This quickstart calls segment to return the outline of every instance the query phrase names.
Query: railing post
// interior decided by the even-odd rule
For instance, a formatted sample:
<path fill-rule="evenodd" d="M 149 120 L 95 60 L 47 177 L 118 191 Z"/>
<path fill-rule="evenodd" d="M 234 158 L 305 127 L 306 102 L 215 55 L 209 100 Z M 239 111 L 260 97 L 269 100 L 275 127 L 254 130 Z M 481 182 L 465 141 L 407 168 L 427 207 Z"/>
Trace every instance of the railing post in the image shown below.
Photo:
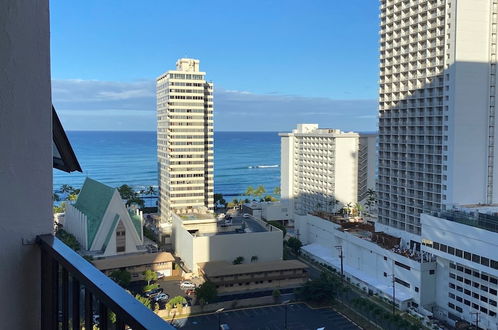
<path fill-rule="evenodd" d="M 57 313 L 54 307 L 53 299 L 55 298 L 53 283 L 53 276 L 51 264 L 51 260 L 45 251 L 41 250 L 41 255 L 41 319 L 41 329 L 54 329 L 55 325 L 53 322 L 53 315 Z"/>
<path fill-rule="evenodd" d="M 52 324 L 54 327 L 58 327 L 59 317 L 59 265 L 57 260 L 51 258 L 49 261 L 49 264 L 51 268 L 51 281 L 52 289 L 51 294 L 53 295 L 51 303 L 52 303 L 52 309 L 53 313 L 51 314 L 52 320 Z"/>
<path fill-rule="evenodd" d="M 62 269 L 62 302 L 61 306 L 62 312 L 62 329 L 64 330 L 68 330 L 69 328 L 69 276 L 67 271 L 63 266 Z"/>
<path fill-rule="evenodd" d="M 102 330 L 107 330 L 108 328 L 108 311 L 107 307 L 104 303 L 100 301 L 99 304 L 99 328 Z"/>
<path fill-rule="evenodd" d="M 92 294 L 87 287 L 86 289 L 85 287 L 85 304 L 84 308 L 85 320 L 85 329 L 93 329 L 93 319 L 92 298 Z"/>
<path fill-rule="evenodd" d="M 76 278 L 72 277 L 72 328 L 75 329 L 80 329 L 80 284 L 78 280 Z"/>

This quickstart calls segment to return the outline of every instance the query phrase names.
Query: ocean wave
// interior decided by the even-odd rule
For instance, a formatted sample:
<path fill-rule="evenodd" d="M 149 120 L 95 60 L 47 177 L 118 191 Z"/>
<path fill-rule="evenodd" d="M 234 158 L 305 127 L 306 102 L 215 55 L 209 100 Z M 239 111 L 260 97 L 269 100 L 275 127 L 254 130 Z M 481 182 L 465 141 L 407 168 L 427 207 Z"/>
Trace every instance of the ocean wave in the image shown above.
<path fill-rule="evenodd" d="M 247 167 L 251 169 L 260 168 L 277 168 L 280 166 L 278 165 L 259 165 L 255 166 L 249 166 Z"/>

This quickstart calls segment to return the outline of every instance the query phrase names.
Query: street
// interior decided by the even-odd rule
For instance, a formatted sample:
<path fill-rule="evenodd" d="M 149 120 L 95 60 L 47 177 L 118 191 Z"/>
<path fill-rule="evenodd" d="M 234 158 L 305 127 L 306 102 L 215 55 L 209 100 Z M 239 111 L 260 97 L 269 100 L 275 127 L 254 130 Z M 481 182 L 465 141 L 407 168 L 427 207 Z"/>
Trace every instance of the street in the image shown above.
<path fill-rule="evenodd" d="M 258 307 L 225 312 L 219 314 L 221 324 L 227 324 L 231 329 L 240 330 L 249 329 L 274 330 L 285 329 L 285 305 L 276 305 L 278 306 Z M 329 308 L 312 309 L 303 303 L 288 304 L 287 319 L 287 329 L 294 330 L 313 330 L 322 327 L 326 329 L 359 329 L 358 327 L 336 312 Z M 218 329 L 218 314 L 208 314 L 210 315 L 195 316 L 173 321 L 173 325 L 179 329 Z"/>

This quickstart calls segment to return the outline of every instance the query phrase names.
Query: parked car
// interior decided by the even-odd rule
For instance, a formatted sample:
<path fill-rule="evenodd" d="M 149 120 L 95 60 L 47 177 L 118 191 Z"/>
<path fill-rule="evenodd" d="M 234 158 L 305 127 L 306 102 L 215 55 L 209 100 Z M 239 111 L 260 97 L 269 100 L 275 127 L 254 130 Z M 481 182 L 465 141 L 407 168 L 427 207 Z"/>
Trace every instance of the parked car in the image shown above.
<path fill-rule="evenodd" d="M 228 214 L 225 216 L 225 220 L 231 220 L 232 218 L 232 216 Z"/>
<path fill-rule="evenodd" d="M 158 280 L 159 279 L 163 278 L 166 276 L 161 272 L 156 272 Z"/>
<path fill-rule="evenodd" d="M 196 285 L 193 283 L 189 281 L 185 281 L 181 283 L 180 286 L 181 289 L 192 289 L 196 288 Z"/>
<path fill-rule="evenodd" d="M 144 293 L 144 296 L 148 298 L 152 298 L 160 293 L 161 293 L 165 290 L 162 288 L 158 288 L 151 290 Z"/>
<path fill-rule="evenodd" d="M 184 292 L 188 295 L 187 296 L 193 295 L 195 294 L 195 290 L 191 289 L 188 289 Z"/>
<path fill-rule="evenodd" d="M 243 218 L 248 218 L 251 216 L 249 214 L 245 213 L 244 215 L 243 213 Z"/>
<path fill-rule="evenodd" d="M 160 293 L 158 294 L 153 298 L 155 302 L 157 302 L 164 301 L 169 299 L 169 295 L 165 293 Z"/>
<path fill-rule="evenodd" d="M 230 326 L 229 328 L 228 324 L 221 324 L 219 330 L 230 330 Z"/>

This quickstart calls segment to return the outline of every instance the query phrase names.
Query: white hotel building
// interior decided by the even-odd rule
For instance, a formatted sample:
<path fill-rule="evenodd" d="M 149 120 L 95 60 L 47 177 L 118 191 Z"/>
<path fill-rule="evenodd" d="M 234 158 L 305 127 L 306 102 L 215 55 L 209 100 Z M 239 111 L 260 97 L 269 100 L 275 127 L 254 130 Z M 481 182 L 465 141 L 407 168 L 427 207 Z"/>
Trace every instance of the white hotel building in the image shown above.
<path fill-rule="evenodd" d="M 281 139 L 281 195 L 283 202 L 287 204 L 291 220 L 296 215 L 302 215 L 315 211 L 335 212 L 349 203 L 354 204 L 365 198 L 367 189 L 375 189 L 376 142 L 377 134 L 349 132 L 343 132 L 337 129 L 319 128 L 317 124 L 300 124 L 290 133 L 280 133 Z"/>
<path fill-rule="evenodd" d="M 183 214 L 187 213 L 212 211 L 214 207 L 213 136 L 213 84 L 205 80 L 205 72 L 201 72 L 199 66 L 199 60 L 183 58 L 177 61 L 175 70 L 170 70 L 157 78 L 157 134 L 159 189 L 159 209 L 162 223 L 171 221 L 171 212 Z"/>
<path fill-rule="evenodd" d="M 304 251 L 322 259 L 337 268 L 339 257 L 334 244 L 343 246 L 347 275 L 368 289 L 390 295 L 378 282 L 382 273 L 393 274 L 407 283 L 396 282 L 396 290 L 400 287 L 412 295 L 409 304 L 425 315 L 433 315 L 451 323 L 459 319 L 472 323 L 479 321 L 479 327 L 486 329 L 498 329 L 496 288 L 498 259 L 497 248 L 498 235 L 496 228 L 498 209 L 497 127 L 495 123 L 497 39 L 498 27 L 498 1 L 494 0 L 381 0 L 381 4 L 378 169 L 378 220 L 372 233 L 350 233 L 342 228 L 320 229 L 326 222 L 308 217 L 303 223 L 307 225 L 301 232 L 305 246 Z M 373 246 L 378 233 L 399 242 L 399 249 L 421 256 L 418 267 L 392 254 L 386 256 L 411 267 L 411 275 L 396 271 L 396 267 L 390 272 L 383 270 L 382 262 L 375 261 L 382 252 Z M 356 244 L 358 236 L 371 244 Z M 471 215 L 456 214 L 454 210 L 463 210 Z"/>

